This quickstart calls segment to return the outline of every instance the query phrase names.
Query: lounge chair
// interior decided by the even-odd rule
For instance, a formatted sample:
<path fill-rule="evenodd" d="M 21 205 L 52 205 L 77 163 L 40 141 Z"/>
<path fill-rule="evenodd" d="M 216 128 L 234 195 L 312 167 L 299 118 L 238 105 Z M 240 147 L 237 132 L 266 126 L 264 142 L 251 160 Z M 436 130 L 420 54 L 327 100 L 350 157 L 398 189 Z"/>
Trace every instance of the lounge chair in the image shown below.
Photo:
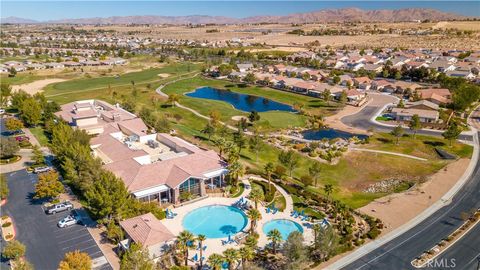
<path fill-rule="evenodd" d="M 272 214 L 276 214 L 278 211 L 279 210 L 275 207 L 273 207 L 273 210 Z"/>
<path fill-rule="evenodd" d="M 270 213 L 270 207 L 267 207 L 266 209 L 266 213 Z"/>
<path fill-rule="evenodd" d="M 195 254 L 192 258 L 193 261 L 196 262 L 198 261 L 198 254 Z"/>
<path fill-rule="evenodd" d="M 204 245 L 202 249 L 204 250 L 202 251 L 206 251 L 207 247 L 206 245 L 205 246 Z"/>

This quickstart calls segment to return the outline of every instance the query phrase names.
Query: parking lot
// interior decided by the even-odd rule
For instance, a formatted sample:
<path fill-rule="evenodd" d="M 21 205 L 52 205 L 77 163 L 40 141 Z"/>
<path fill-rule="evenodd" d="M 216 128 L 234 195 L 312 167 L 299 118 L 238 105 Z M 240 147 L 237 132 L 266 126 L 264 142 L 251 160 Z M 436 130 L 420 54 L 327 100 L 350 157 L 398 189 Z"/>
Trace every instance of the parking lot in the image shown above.
<path fill-rule="evenodd" d="M 47 215 L 44 211 L 42 203 L 33 199 L 34 185 L 38 179 L 37 175 L 28 173 L 25 169 L 7 174 L 8 185 L 10 190 L 10 194 L 6 205 L 2 207 L 2 214 L 7 214 L 11 216 L 15 224 L 15 229 L 17 234 L 16 239 L 26 245 L 27 249 L 26 256 L 28 261 L 32 263 L 36 269 L 57 269 L 59 263 L 63 258 L 65 253 L 76 250 L 88 253 L 95 263 L 95 269 L 112 269 L 106 260 L 101 251 L 87 229 L 93 223 L 83 209 L 79 210 L 81 216 L 84 218 L 86 225 L 75 225 L 65 228 L 58 228 L 57 222 L 68 215 L 69 211 L 58 213 L 54 215 Z"/>

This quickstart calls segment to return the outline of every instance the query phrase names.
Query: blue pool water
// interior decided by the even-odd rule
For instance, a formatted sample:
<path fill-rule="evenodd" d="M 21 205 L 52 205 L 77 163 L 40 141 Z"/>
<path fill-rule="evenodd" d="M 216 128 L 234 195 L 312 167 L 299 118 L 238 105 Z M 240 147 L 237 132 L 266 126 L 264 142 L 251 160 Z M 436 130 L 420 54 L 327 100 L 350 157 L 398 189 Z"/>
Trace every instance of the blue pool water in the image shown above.
<path fill-rule="evenodd" d="M 185 94 L 190 97 L 200 98 L 223 101 L 231 104 L 235 108 L 242 111 L 248 112 L 255 111 L 259 112 L 274 111 L 280 111 L 295 112 L 295 110 L 289 105 L 273 101 L 269 99 L 257 96 L 242 94 L 226 90 L 222 90 L 209 87 L 203 87 L 195 90 L 194 92 L 189 93 Z"/>
<path fill-rule="evenodd" d="M 196 235 L 201 234 L 205 235 L 208 238 L 224 238 L 237 233 L 244 229 L 248 222 L 246 215 L 240 210 L 234 207 L 219 205 L 213 205 L 211 206 L 201 207 L 190 212 L 184 217 L 183 222 L 184 229 L 189 231 Z"/>
<path fill-rule="evenodd" d="M 303 233 L 303 229 L 301 225 L 293 221 L 292 221 L 285 219 L 276 219 L 268 222 L 264 224 L 263 229 L 264 234 L 267 235 L 271 230 L 275 229 L 279 230 L 282 236 L 283 241 L 285 241 L 292 232 L 297 231 Z"/>
<path fill-rule="evenodd" d="M 367 135 L 355 134 L 333 129 L 310 129 L 312 130 L 307 130 L 303 132 L 302 131 L 303 138 L 310 140 L 321 140 L 325 138 L 328 139 L 340 138 L 347 139 L 351 138 L 355 136 L 360 139 L 364 139 L 368 137 Z"/>

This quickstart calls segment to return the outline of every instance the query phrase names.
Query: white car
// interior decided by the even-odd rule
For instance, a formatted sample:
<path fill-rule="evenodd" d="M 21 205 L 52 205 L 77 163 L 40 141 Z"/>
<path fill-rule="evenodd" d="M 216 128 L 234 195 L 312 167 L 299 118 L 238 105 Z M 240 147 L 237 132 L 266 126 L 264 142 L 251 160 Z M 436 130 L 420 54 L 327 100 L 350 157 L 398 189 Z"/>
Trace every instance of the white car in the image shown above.
<path fill-rule="evenodd" d="M 74 212 L 74 213 L 66 217 L 59 221 L 57 225 L 61 228 L 65 228 L 76 224 L 80 224 L 82 223 L 80 218 L 79 215 Z"/>
<path fill-rule="evenodd" d="M 52 168 L 47 166 L 43 166 L 45 167 L 38 167 L 34 169 L 34 173 L 38 174 L 41 173 L 49 172 Z"/>

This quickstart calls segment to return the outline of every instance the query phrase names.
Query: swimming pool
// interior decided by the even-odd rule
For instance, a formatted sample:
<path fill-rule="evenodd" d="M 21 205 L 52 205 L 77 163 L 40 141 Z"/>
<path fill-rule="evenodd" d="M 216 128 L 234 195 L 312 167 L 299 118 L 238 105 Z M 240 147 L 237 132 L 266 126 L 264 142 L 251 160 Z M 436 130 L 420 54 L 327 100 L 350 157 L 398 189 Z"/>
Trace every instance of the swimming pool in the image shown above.
<path fill-rule="evenodd" d="M 184 229 L 189 231 L 196 235 L 201 234 L 205 235 L 208 238 L 224 238 L 237 233 L 244 229 L 248 221 L 247 216 L 240 210 L 234 207 L 221 205 L 214 205 L 210 206 L 207 206 L 196 209 L 188 213 L 184 218 L 182 222 Z"/>
<path fill-rule="evenodd" d="M 303 233 L 303 227 L 299 224 L 293 221 L 285 219 L 274 219 L 264 224 L 263 229 L 264 234 L 267 235 L 271 230 L 276 229 L 280 231 L 283 240 L 286 240 L 290 234 L 291 233 L 295 231 L 299 231 L 299 232 Z"/>

